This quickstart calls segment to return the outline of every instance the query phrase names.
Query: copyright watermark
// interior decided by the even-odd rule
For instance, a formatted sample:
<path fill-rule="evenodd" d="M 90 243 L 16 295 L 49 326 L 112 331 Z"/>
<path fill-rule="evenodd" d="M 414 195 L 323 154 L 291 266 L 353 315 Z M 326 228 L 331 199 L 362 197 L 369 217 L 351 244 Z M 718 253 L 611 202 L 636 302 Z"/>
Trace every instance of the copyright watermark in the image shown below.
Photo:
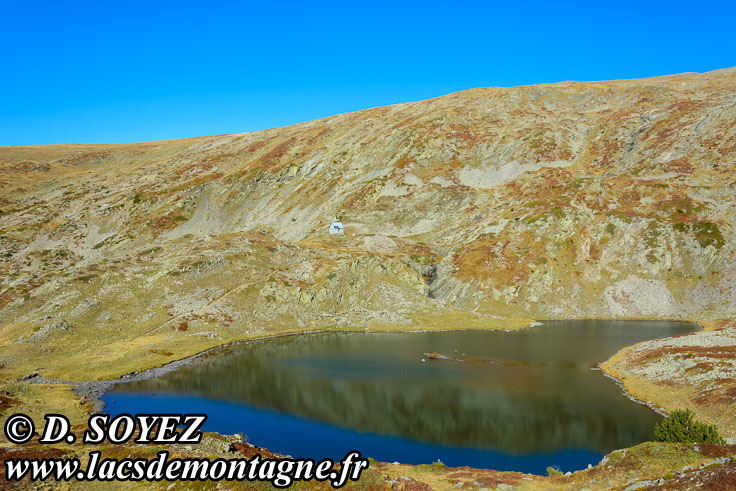
<path fill-rule="evenodd" d="M 329 481 L 333 487 L 340 488 L 350 480 L 357 481 L 362 471 L 368 468 L 369 462 L 356 451 L 348 452 L 341 461 L 285 458 L 271 459 L 256 455 L 250 458 L 214 459 L 190 458 L 171 458 L 168 451 L 158 452 L 155 458 L 104 459 L 100 451 L 89 451 L 86 467 L 76 458 L 50 458 L 46 459 L 6 458 L 4 462 L 6 479 L 12 482 L 27 479 L 33 482 L 52 480 L 61 481 L 134 481 L 253 481 L 269 482 L 277 488 L 285 488 L 297 481 Z M 207 418 L 204 414 L 123 414 L 113 417 L 103 413 L 91 415 L 82 436 L 82 443 L 98 445 L 107 442 L 119 445 L 128 442 L 166 444 L 199 444 L 203 435 L 200 429 Z M 76 439 L 68 419 L 62 414 L 47 414 L 37 442 L 41 444 L 74 443 Z M 20 413 L 9 416 L 3 427 L 5 437 L 14 444 L 27 444 L 37 435 L 35 423 L 29 416 Z"/>
<path fill-rule="evenodd" d="M 9 441 L 16 444 L 24 444 L 31 440 L 35 432 L 35 426 L 31 418 L 24 414 L 14 414 L 6 420 L 4 427 L 4 434 Z"/>

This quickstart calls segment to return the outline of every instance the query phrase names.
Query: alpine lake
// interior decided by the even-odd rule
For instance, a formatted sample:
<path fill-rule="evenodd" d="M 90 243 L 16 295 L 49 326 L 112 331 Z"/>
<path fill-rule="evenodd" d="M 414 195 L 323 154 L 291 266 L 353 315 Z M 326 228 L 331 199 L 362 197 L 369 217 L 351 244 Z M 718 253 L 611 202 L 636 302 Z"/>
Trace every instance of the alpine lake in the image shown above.
<path fill-rule="evenodd" d="M 202 429 L 227 434 L 246 434 L 250 443 L 289 456 L 339 459 L 352 449 L 379 461 L 424 464 L 440 461 L 449 466 L 464 466 L 544 474 L 548 465 L 564 471 L 573 471 L 597 464 L 605 453 L 653 439 L 653 427 L 661 418 L 654 411 L 627 398 L 616 383 L 598 370 L 596 366 L 624 347 L 646 340 L 674 336 L 699 330 L 697 325 L 666 321 L 556 320 L 519 331 L 457 331 L 397 333 L 336 332 L 289 336 L 253 341 L 216 349 L 195 358 L 192 362 L 156 378 L 118 384 L 102 397 L 106 413 L 203 413 L 209 416 Z"/>

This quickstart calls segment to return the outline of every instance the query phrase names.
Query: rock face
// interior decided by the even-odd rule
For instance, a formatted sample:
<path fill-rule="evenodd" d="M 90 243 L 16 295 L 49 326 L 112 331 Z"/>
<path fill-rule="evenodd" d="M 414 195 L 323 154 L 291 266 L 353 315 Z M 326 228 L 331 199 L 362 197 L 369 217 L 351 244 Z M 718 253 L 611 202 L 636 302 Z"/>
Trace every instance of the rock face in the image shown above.
<path fill-rule="evenodd" d="M 57 356 L 71 364 L 95 361 L 104 373 L 122 370 L 131 345 L 150 364 L 161 364 L 167 353 L 179 354 L 253 335 L 289 329 L 428 325 L 435 318 L 458 325 L 555 316 L 658 316 L 715 319 L 731 317 L 736 309 L 736 264 L 734 260 L 736 201 L 736 73 L 734 69 L 639 80 L 473 89 L 429 100 L 359 111 L 292 126 L 251 133 L 124 145 L 65 145 L 0 148 L 0 320 L 4 363 L 20 371 L 54 365 Z M 333 219 L 345 223 L 345 237 L 329 237 L 327 228 Z"/>
<path fill-rule="evenodd" d="M 609 312 L 615 316 L 622 316 L 631 315 L 649 317 L 663 317 L 672 316 L 675 312 L 675 299 L 663 281 L 650 279 L 646 280 L 632 276 L 628 278 L 617 282 L 605 290 L 604 295 Z"/>

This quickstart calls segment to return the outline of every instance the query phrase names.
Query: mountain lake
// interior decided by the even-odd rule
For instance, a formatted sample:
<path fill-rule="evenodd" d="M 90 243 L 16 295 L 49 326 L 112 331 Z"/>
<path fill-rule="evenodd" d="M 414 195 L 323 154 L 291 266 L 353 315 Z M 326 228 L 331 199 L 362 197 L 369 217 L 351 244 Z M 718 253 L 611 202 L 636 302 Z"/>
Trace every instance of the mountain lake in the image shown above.
<path fill-rule="evenodd" d="M 102 397 L 107 413 L 203 413 L 209 416 L 202 429 L 227 434 L 243 433 L 250 443 L 281 454 L 300 457 L 341 459 L 351 449 L 379 461 L 424 464 L 440 461 L 446 465 L 507 470 L 544 474 L 548 465 L 569 472 L 597 464 L 605 453 L 653 439 L 653 426 L 662 418 L 644 405 L 629 400 L 616 383 L 598 370 L 596 366 L 624 347 L 643 341 L 694 332 L 700 327 L 682 322 L 613 320 L 553 320 L 519 331 L 466 330 L 401 333 L 335 332 L 289 336 L 246 342 L 213 350 L 157 378 L 118 384 Z"/>

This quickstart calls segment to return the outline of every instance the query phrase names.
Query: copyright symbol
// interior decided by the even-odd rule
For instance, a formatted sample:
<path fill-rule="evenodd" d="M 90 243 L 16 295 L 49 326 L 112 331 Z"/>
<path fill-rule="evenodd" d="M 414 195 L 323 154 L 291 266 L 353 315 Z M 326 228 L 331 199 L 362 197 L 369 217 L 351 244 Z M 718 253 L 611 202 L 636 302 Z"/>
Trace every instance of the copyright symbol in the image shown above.
<path fill-rule="evenodd" d="M 35 429 L 33 422 L 30 417 L 24 414 L 16 414 L 9 417 L 6 421 L 4 427 L 4 431 L 5 435 L 10 442 L 17 444 L 22 444 L 28 442 L 33 436 Z"/>

